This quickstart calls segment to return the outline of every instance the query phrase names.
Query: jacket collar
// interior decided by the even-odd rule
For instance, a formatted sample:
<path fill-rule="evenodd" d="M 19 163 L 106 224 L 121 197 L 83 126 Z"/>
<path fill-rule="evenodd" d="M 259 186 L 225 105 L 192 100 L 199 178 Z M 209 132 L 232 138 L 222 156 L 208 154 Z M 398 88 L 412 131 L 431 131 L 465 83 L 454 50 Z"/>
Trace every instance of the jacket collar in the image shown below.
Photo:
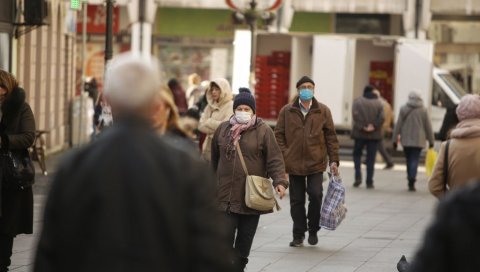
<path fill-rule="evenodd" d="M 320 112 L 320 108 L 319 103 L 316 99 L 317 98 L 313 98 L 312 101 L 312 102 L 309 113 L 310 112 Z M 299 96 L 296 96 L 291 106 L 291 110 L 293 111 L 297 111 L 301 112 L 299 101 Z"/>
<path fill-rule="evenodd" d="M 452 130 L 451 135 L 452 138 L 473 138 L 480 137 L 480 119 L 466 119 L 468 120 L 461 121 L 456 127 L 456 128 Z"/>

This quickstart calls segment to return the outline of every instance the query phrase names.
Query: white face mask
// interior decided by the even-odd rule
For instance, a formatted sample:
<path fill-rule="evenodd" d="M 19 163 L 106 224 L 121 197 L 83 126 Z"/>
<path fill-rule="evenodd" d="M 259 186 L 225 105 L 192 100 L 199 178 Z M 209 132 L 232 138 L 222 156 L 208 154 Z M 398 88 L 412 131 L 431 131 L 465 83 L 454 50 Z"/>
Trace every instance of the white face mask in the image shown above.
<path fill-rule="evenodd" d="M 248 112 L 240 111 L 236 111 L 235 113 L 235 117 L 238 123 L 243 124 L 245 124 L 249 122 L 252 118 L 252 113 Z"/>

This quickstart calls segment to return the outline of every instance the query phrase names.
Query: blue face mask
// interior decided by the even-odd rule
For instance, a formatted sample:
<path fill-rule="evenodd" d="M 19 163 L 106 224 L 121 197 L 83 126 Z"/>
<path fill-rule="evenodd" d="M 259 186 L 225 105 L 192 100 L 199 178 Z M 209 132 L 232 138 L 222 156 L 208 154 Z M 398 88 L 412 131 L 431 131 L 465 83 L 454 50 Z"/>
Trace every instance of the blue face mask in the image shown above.
<path fill-rule="evenodd" d="M 304 101 L 308 101 L 312 100 L 312 99 L 314 95 L 313 90 L 305 88 L 304 88 L 300 90 L 299 95 L 301 100 Z"/>

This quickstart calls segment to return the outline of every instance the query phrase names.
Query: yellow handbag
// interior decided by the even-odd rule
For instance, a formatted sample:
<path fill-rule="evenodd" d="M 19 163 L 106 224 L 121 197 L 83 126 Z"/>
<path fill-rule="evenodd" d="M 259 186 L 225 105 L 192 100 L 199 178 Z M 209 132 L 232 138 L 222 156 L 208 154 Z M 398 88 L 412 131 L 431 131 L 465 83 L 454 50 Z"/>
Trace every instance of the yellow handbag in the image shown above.
<path fill-rule="evenodd" d="M 433 148 L 429 148 L 427 151 L 425 161 L 425 166 L 426 174 L 429 178 L 432 175 L 434 167 L 437 157 L 437 153 Z"/>
<path fill-rule="evenodd" d="M 260 211 L 269 211 L 276 207 L 277 211 L 281 209 L 274 195 L 274 191 L 270 180 L 261 176 L 249 175 L 243 156 L 242 152 L 238 143 L 237 142 L 236 147 L 243 169 L 246 175 L 245 192 L 245 202 L 247 207 Z"/>

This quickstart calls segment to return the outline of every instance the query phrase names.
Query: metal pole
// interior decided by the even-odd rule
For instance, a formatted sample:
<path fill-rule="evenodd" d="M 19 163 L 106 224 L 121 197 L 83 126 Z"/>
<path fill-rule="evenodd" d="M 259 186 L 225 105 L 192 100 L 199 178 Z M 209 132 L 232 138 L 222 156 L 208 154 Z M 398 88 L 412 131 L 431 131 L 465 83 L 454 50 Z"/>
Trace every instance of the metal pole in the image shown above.
<path fill-rule="evenodd" d="M 143 55 L 143 48 L 144 28 L 144 24 L 146 19 L 145 16 L 145 0 L 140 0 L 139 3 L 139 13 L 140 31 L 140 44 L 139 49 L 140 47 L 140 51 Z"/>
<path fill-rule="evenodd" d="M 110 59 L 112 58 L 113 54 L 113 23 L 113 8 L 114 0 L 106 0 L 106 30 L 105 51 L 105 67 Z"/>
<path fill-rule="evenodd" d="M 419 37 L 419 27 L 420 23 L 421 9 L 421 0 L 416 0 L 415 15 L 415 38 L 418 39 Z"/>

